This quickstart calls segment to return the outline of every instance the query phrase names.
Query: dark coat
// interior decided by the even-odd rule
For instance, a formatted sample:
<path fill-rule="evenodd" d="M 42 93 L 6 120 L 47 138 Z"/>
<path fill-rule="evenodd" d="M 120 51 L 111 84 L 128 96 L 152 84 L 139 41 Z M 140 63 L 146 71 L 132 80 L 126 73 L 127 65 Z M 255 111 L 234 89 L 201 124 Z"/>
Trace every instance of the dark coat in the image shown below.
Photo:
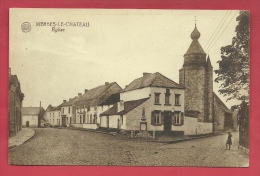
<path fill-rule="evenodd" d="M 226 144 L 232 145 L 232 138 L 231 140 L 232 136 L 231 134 L 228 134 L 228 138 Z"/>

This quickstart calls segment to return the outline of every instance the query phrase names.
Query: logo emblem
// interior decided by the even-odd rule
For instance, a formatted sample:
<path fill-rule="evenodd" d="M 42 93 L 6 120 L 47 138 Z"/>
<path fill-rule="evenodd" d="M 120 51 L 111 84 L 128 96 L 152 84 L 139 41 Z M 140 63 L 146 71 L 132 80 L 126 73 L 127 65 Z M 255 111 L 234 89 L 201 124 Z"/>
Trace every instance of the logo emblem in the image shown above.
<path fill-rule="evenodd" d="M 21 26 L 22 31 L 26 33 L 30 31 L 31 29 L 31 24 L 28 22 L 24 22 Z"/>

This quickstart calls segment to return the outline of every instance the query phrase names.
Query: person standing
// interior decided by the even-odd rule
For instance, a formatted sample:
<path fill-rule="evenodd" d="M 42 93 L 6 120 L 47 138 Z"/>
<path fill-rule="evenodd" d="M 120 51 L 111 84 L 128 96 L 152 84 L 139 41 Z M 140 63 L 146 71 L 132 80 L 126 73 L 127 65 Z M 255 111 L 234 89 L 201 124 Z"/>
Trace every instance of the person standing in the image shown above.
<path fill-rule="evenodd" d="M 226 144 L 226 150 L 229 149 L 230 151 L 230 147 L 232 144 L 232 135 L 229 131 L 228 133 L 228 138 Z"/>

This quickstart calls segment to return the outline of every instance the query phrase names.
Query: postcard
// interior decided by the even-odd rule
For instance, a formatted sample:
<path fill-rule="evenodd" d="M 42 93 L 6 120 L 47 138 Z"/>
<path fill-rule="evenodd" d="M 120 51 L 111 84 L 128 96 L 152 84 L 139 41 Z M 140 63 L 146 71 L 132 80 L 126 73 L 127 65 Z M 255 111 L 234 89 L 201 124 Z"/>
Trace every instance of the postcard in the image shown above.
<path fill-rule="evenodd" d="M 249 167 L 249 69 L 250 12 L 241 10 L 178 10 L 110 9 L 53 9 L 11 8 L 9 20 L 9 165 L 60 165 L 113 166 L 152 166 L 241 167 Z"/>

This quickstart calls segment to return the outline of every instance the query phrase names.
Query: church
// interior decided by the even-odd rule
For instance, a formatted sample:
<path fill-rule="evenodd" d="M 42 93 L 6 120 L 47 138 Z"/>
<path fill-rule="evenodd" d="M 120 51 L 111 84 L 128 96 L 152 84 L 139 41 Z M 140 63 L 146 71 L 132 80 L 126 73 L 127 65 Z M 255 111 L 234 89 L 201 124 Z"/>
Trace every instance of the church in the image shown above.
<path fill-rule="evenodd" d="M 235 121 L 236 117 L 232 116 L 232 113 L 220 99 L 213 91 L 213 68 L 211 64 L 210 57 L 206 55 L 204 51 L 199 42 L 200 34 L 195 23 L 195 27 L 190 36 L 192 41 L 187 51 L 184 55 L 184 60 L 183 67 L 179 71 L 179 84 L 185 88 L 185 96 L 184 107 L 186 116 L 190 116 L 197 117 L 198 121 L 205 122 L 213 122 L 213 131 L 225 130 L 233 128 L 233 118 Z"/>

